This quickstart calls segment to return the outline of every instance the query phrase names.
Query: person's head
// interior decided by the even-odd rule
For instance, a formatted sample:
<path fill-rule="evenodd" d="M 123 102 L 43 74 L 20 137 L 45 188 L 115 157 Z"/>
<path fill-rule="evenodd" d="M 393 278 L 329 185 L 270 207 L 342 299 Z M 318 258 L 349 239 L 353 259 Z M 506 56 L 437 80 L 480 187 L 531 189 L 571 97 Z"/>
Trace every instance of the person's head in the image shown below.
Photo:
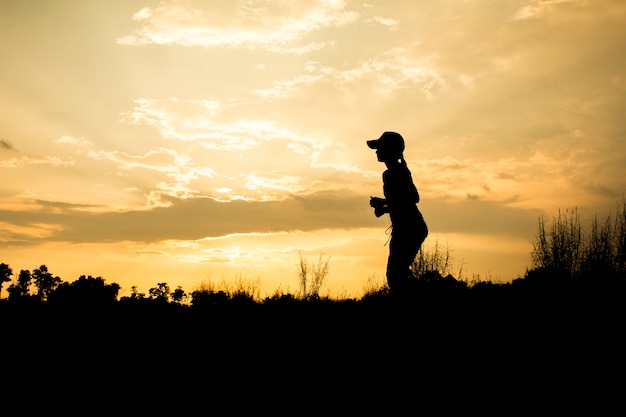
<path fill-rule="evenodd" d="M 403 158 L 403 153 L 405 146 L 403 137 L 397 132 L 386 131 L 377 139 L 367 141 L 368 148 L 375 149 L 379 161 L 384 162 L 398 161 Z"/>

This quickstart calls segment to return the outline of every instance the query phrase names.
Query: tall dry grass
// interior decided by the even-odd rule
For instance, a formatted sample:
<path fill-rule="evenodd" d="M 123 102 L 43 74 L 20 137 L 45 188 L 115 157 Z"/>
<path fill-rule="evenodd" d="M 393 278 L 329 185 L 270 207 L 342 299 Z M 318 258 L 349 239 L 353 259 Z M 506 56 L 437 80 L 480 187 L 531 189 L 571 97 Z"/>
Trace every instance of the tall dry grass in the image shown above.
<path fill-rule="evenodd" d="M 555 278 L 566 279 L 586 279 L 605 280 L 624 279 L 626 271 L 626 200 L 617 206 L 615 216 L 609 215 L 603 221 L 595 216 L 587 230 L 582 226 L 578 209 L 559 211 L 549 225 L 542 216 L 539 220 L 539 231 L 532 242 L 533 248 L 531 254 L 532 270 L 538 270 L 545 271 Z"/>
<path fill-rule="evenodd" d="M 299 255 L 299 261 L 298 275 L 300 286 L 300 298 L 305 299 L 314 299 L 319 298 L 319 293 L 327 277 L 330 270 L 330 256 L 324 258 L 324 254 L 320 254 L 316 262 L 313 262 L 304 258 L 300 252 Z"/>

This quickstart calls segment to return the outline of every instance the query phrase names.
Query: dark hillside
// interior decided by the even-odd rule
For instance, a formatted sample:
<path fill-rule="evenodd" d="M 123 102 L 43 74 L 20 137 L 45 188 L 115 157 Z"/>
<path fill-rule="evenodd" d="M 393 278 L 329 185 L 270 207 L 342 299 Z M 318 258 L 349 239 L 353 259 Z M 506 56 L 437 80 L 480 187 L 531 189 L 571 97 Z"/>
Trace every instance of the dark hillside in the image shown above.
<path fill-rule="evenodd" d="M 144 298 L 97 303 L 42 301 L 31 298 L 0 303 L 4 336 L 16 347 L 37 349 L 42 345 L 54 346 L 57 351 L 69 350 L 80 351 L 79 346 L 118 351 L 169 345 L 172 353 L 194 352 L 200 354 L 202 345 L 208 354 L 215 350 L 225 355 L 234 354 L 230 349 L 240 346 L 262 349 L 274 346 L 289 355 L 288 345 L 300 345 L 304 347 L 316 342 L 358 350 L 364 346 L 384 348 L 396 343 L 410 344 L 417 348 L 440 344 L 467 350 L 479 345 L 488 349 L 508 343 L 515 345 L 553 342 L 565 349 L 572 349 L 584 340 L 602 342 L 621 335 L 626 317 L 626 287 L 623 281 L 610 281 L 597 286 L 574 281 L 545 284 L 528 279 L 519 279 L 509 284 L 482 283 L 471 287 L 452 287 L 445 285 L 425 285 L 401 296 L 393 295 L 384 290 L 369 294 L 358 300 L 300 299 L 290 295 L 259 300 L 229 298 L 226 294 L 219 302 L 211 294 L 199 295 L 188 305 Z M 291 354 L 298 355 L 296 346 Z"/>
<path fill-rule="evenodd" d="M 421 406 L 444 392 L 456 396 L 464 394 L 498 396 L 522 411 L 533 409 L 537 403 L 569 401 L 583 394 L 586 403 L 599 388 L 606 394 L 602 406 L 614 401 L 613 391 L 624 385 L 608 382 L 623 377 L 625 344 L 622 336 L 626 323 L 625 284 L 621 280 L 594 287 L 572 282 L 544 286 L 526 279 L 507 284 L 481 284 L 472 287 L 428 284 L 400 297 L 388 294 L 385 289 L 356 300 L 301 299 L 288 295 L 258 301 L 208 293 L 197 297 L 188 305 L 144 298 L 94 303 L 60 302 L 31 299 L 0 302 L 5 352 L 4 378 L 14 386 L 63 386 L 76 395 L 101 401 L 104 394 L 135 399 L 135 404 L 155 405 L 155 396 L 178 394 L 192 402 L 200 397 L 223 407 L 220 399 L 228 398 L 230 410 L 248 406 L 252 398 L 278 402 L 277 408 L 304 407 L 322 412 L 333 404 L 351 409 L 368 401 L 379 406 L 395 397 L 391 406 L 417 400 Z M 441 406 L 450 411 L 459 404 L 444 402 Z M 497 407 L 492 399 L 478 408 Z"/>

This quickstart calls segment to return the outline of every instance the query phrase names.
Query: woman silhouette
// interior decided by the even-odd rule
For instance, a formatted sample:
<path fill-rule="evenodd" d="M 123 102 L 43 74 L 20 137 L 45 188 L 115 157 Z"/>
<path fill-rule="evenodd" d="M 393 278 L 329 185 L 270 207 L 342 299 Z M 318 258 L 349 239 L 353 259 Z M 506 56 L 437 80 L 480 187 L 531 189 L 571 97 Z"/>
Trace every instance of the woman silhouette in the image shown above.
<path fill-rule="evenodd" d="M 405 144 L 402 136 L 395 132 L 385 132 L 377 139 L 367 141 L 368 147 L 376 150 L 378 161 L 385 163 L 387 168 L 382 174 L 384 198 L 371 197 L 370 206 L 374 208 L 375 215 L 379 217 L 389 212 L 392 225 L 391 238 L 389 244 L 389 254 L 386 273 L 388 285 L 391 291 L 398 292 L 406 289 L 410 281 L 411 273 L 410 266 L 414 261 L 418 251 L 428 234 L 428 229 L 422 215 L 417 206 L 420 199 L 418 191 L 413 182 L 411 173 L 408 168 L 403 156 Z"/>

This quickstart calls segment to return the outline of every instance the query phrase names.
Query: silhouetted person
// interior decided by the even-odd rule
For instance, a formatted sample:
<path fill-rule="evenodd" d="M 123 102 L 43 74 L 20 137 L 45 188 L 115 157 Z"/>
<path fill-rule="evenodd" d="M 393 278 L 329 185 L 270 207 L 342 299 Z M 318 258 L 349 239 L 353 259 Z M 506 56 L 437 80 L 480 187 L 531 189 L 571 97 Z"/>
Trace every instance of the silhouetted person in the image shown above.
<path fill-rule="evenodd" d="M 389 254 L 386 274 L 389 287 L 394 293 L 406 289 L 410 281 L 411 272 L 410 267 L 414 260 L 421 245 L 428 235 L 428 229 L 422 215 L 417 206 L 420 199 L 419 194 L 403 156 L 405 144 L 401 135 L 395 132 L 384 132 L 379 139 L 366 141 L 369 148 L 376 149 L 377 160 L 385 163 L 387 168 L 382 175 L 384 198 L 371 197 L 369 205 L 375 209 L 375 215 L 379 217 L 389 212 L 392 225 L 391 237 L 389 243 Z"/>

